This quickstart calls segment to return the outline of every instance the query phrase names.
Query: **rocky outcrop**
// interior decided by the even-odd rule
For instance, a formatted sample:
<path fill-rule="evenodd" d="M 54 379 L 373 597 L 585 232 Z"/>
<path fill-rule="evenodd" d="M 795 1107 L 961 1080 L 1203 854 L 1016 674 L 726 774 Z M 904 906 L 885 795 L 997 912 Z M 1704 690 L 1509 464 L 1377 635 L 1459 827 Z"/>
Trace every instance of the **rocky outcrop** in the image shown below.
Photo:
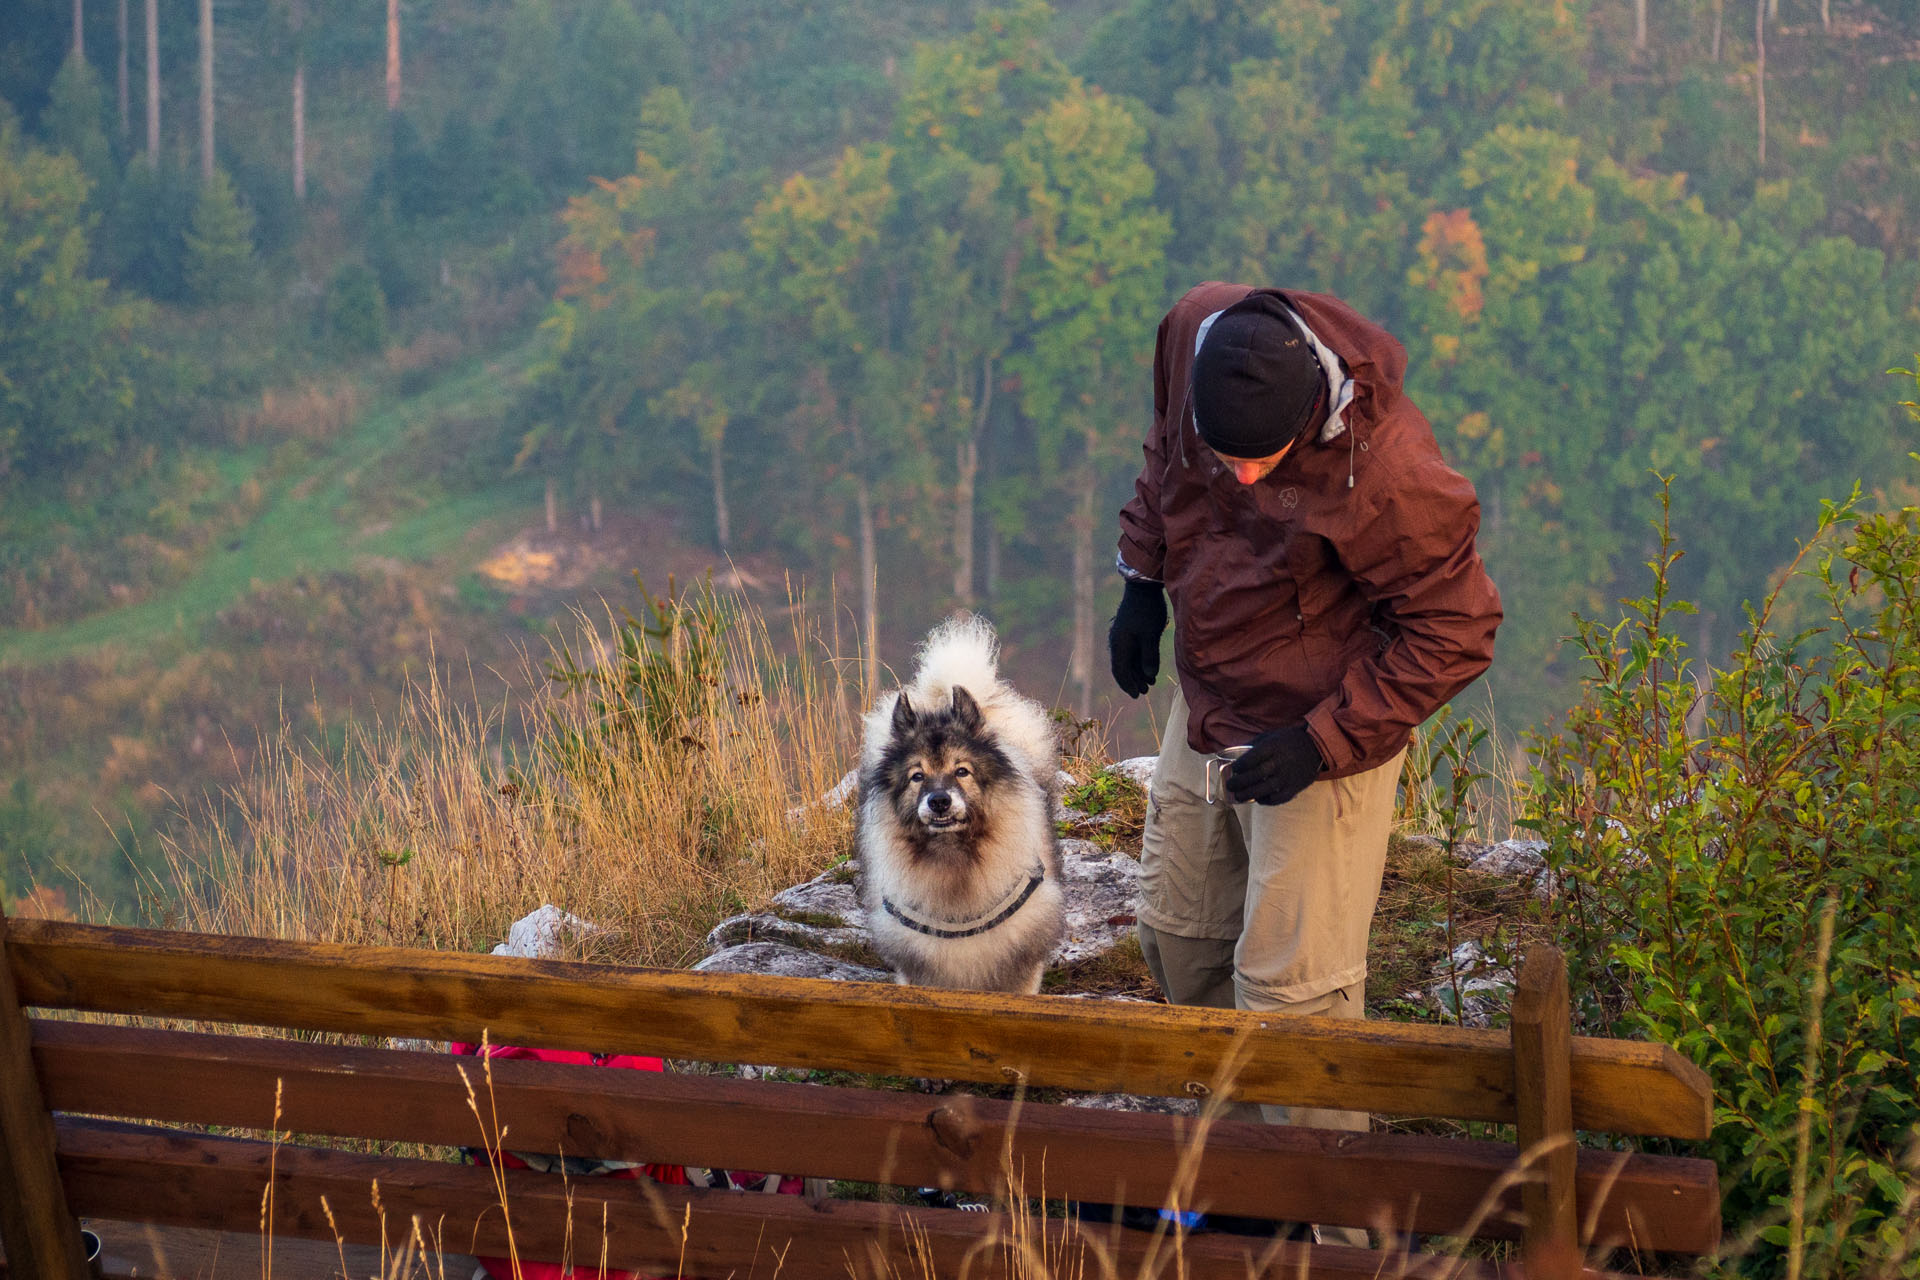
<path fill-rule="evenodd" d="M 712 954 L 695 968 L 727 972 L 776 972 L 797 976 L 834 976 L 843 969 L 860 972 L 847 980 L 891 980 L 890 972 L 857 962 L 872 957 L 870 938 L 849 867 L 844 865 L 776 894 L 765 911 L 735 916 L 721 922 L 707 937 Z M 1090 841 L 1071 839 L 1062 842 L 1062 878 L 1067 900 L 1067 933 L 1053 964 L 1074 964 L 1108 951 L 1133 928 L 1138 895 L 1139 863 L 1132 855 L 1104 850 Z M 820 957 L 823 971 L 796 974 L 795 951 Z"/>
<path fill-rule="evenodd" d="M 754 941 L 728 947 L 702 960 L 694 966 L 695 971 L 721 973 L 756 973 L 780 976 L 859 982 L 892 982 L 894 977 L 889 970 L 861 965 L 783 943 Z"/>

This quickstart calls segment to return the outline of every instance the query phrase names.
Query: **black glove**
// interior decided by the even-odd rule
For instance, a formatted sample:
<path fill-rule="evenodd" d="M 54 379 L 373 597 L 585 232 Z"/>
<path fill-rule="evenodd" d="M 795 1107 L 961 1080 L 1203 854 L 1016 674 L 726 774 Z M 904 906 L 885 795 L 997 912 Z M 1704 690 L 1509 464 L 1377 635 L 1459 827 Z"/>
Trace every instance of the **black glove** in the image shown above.
<path fill-rule="evenodd" d="M 1167 610 L 1163 588 L 1158 583 L 1129 579 L 1109 631 L 1110 666 L 1116 685 L 1131 698 L 1139 698 L 1153 683 L 1159 670 L 1159 643 L 1167 622 Z"/>
<path fill-rule="evenodd" d="M 1324 767 L 1324 761 L 1305 724 L 1296 724 L 1269 731 L 1254 738 L 1248 751 L 1232 763 L 1227 773 L 1226 786 L 1231 800 L 1236 803 L 1253 802 L 1268 805 L 1286 804 L 1314 782 Z"/>

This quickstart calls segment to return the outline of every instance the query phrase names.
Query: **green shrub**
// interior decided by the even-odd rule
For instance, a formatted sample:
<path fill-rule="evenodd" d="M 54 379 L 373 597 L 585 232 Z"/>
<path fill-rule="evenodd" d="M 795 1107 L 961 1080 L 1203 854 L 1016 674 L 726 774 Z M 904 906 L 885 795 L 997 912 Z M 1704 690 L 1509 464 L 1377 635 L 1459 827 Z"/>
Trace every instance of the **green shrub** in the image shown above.
<path fill-rule="evenodd" d="M 1627 617 L 1612 627 L 1580 620 L 1577 641 L 1591 667 L 1581 703 L 1542 751 L 1525 822 L 1549 841 L 1558 915 L 1591 1032 L 1638 1035 L 1671 1044 L 1709 1072 L 1715 1088 L 1714 1130 L 1703 1151 L 1721 1166 L 1729 1240 L 1725 1274 L 1889 1277 L 1912 1274 L 1920 1135 L 1914 1071 L 1920 1060 L 1920 507 L 1866 513 L 1856 495 L 1827 507 L 1787 579 L 1823 602 L 1827 626 L 1789 637 L 1774 629 L 1780 588 L 1751 617 L 1738 648 L 1701 688 L 1672 621 L 1691 607 L 1669 598 L 1668 573 L 1677 556 L 1663 515 L 1651 595 L 1627 602 Z"/>
<path fill-rule="evenodd" d="M 345 349 L 360 352 L 379 351 L 385 345 L 387 326 L 387 304 L 378 278 L 372 269 L 360 263 L 350 263 L 338 268 L 329 285 L 325 302 L 326 327 L 329 335 Z"/>
<path fill-rule="evenodd" d="M 216 169 L 211 180 L 203 184 L 185 236 L 186 252 L 184 267 L 185 282 L 192 296 L 204 302 L 217 303 L 248 299 L 257 291 L 259 276 L 253 245 L 254 217 L 241 201 L 227 173 Z"/>

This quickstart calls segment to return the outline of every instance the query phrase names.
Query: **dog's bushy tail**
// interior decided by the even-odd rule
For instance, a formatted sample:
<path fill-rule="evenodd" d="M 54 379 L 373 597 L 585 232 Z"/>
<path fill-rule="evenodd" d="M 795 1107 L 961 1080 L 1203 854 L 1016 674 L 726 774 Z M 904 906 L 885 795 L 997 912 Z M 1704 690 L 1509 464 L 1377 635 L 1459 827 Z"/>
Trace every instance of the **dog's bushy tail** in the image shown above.
<path fill-rule="evenodd" d="M 990 698 L 997 685 L 998 638 L 991 623 L 977 614 L 958 612 L 930 632 L 920 649 L 912 688 L 921 706 L 945 706 L 954 687 L 966 688 L 981 702 Z"/>

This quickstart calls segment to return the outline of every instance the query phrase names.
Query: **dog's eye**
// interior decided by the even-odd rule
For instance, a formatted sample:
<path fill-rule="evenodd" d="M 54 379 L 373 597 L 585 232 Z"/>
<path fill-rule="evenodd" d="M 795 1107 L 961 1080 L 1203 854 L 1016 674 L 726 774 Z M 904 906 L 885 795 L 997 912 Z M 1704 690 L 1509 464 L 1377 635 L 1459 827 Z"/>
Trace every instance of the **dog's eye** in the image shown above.
<path fill-rule="evenodd" d="M 916 783 L 923 781 L 925 777 L 924 771 L 916 770 L 910 774 L 909 781 Z"/>
<path fill-rule="evenodd" d="M 955 778 L 966 778 L 972 776 L 972 772 L 967 766 L 961 766 L 955 770 Z"/>

